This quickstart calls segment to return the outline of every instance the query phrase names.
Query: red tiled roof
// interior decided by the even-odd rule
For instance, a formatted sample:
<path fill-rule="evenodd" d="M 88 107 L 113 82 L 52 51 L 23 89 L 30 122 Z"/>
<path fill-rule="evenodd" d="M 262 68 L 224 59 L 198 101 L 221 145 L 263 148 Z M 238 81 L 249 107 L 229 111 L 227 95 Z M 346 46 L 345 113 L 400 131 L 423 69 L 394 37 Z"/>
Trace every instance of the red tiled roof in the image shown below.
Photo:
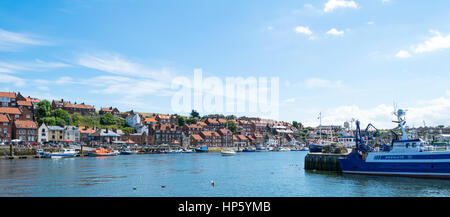
<path fill-rule="evenodd" d="M 197 128 L 202 128 L 202 127 L 196 124 L 191 124 L 186 126 L 189 128 L 196 128 L 199 129 Z"/>
<path fill-rule="evenodd" d="M 15 123 L 16 128 L 27 129 L 36 129 L 37 127 L 36 123 L 33 121 L 28 121 L 16 120 Z"/>
<path fill-rule="evenodd" d="M 248 140 L 247 137 L 246 137 L 243 135 L 237 135 L 238 139 L 240 140 L 247 141 Z"/>
<path fill-rule="evenodd" d="M 145 122 L 156 122 L 154 123 L 158 122 L 153 118 L 145 118 Z"/>
<path fill-rule="evenodd" d="M 18 108 L 8 107 L 0 107 L 0 114 L 19 114 L 20 116 L 21 112 Z"/>
<path fill-rule="evenodd" d="M 197 134 L 194 134 L 190 136 L 196 140 L 203 140 L 201 136 Z"/>
<path fill-rule="evenodd" d="M 38 103 L 41 101 L 39 99 L 35 98 L 26 97 L 26 99 L 25 97 L 26 101 L 35 102 L 33 103 Z"/>
<path fill-rule="evenodd" d="M 7 116 L 5 115 L 0 115 L 0 122 L 3 122 L 1 123 L 5 122 L 9 122 L 9 120 Z"/>
<path fill-rule="evenodd" d="M 0 92 L 0 97 L 12 98 L 16 98 L 16 94 L 12 92 Z"/>
<path fill-rule="evenodd" d="M 197 125 L 202 126 L 207 126 L 207 124 L 203 122 L 197 122 Z"/>
<path fill-rule="evenodd" d="M 90 128 L 85 129 L 84 127 L 80 127 L 79 130 L 81 134 L 91 134 L 96 132 L 94 129 Z"/>
<path fill-rule="evenodd" d="M 222 123 L 226 123 L 226 120 L 224 119 L 218 119 L 218 122 Z"/>
<path fill-rule="evenodd" d="M 101 111 L 108 112 L 112 112 L 113 109 L 111 108 L 101 108 Z"/>
<path fill-rule="evenodd" d="M 158 115 L 158 118 L 163 119 L 170 119 L 170 116 L 168 115 Z"/>
<path fill-rule="evenodd" d="M 80 104 L 79 104 L 72 105 L 76 108 L 83 109 L 94 109 L 94 107 L 89 105 Z"/>
<path fill-rule="evenodd" d="M 32 105 L 31 101 L 17 101 L 17 104 L 20 106 L 32 106 Z"/>
<path fill-rule="evenodd" d="M 218 124 L 219 122 L 217 120 L 213 119 L 207 119 L 207 122 L 211 124 Z"/>

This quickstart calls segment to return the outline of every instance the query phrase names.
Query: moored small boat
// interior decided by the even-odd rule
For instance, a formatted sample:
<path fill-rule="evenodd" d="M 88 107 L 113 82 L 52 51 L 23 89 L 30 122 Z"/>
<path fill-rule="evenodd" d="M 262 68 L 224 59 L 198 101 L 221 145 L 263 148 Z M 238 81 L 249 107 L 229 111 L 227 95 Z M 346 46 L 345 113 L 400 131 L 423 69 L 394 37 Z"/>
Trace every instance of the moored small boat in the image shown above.
<path fill-rule="evenodd" d="M 245 148 L 241 151 L 246 152 L 256 152 L 256 149 L 254 149 L 250 147 L 246 148 Z"/>
<path fill-rule="evenodd" d="M 236 155 L 236 152 L 233 150 L 224 150 L 222 151 L 221 152 L 222 156 L 232 156 Z"/>
<path fill-rule="evenodd" d="M 75 157 L 78 153 L 79 152 L 74 150 L 76 149 L 64 149 L 58 152 L 45 153 L 45 157 L 50 158 L 70 158 Z"/>
<path fill-rule="evenodd" d="M 202 147 L 198 147 L 194 150 L 197 152 L 208 152 L 208 147 L 206 146 L 200 146 Z"/>
<path fill-rule="evenodd" d="M 195 151 L 191 149 L 184 149 L 183 148 L 182 153 L 195 153 Z"/>
<path fill-rule="evenodd" d="M 120 154 L 120 152 L 115 150 L 110 149 L 98 148 L 98 149 L 88 152 L 88 156 L 98 157 L 99 156 L 116 156 Z"/>
<path fill-rule="evenodd" d="M 163 153 L 168 154 L 178 154 L 183 153 L 183 150 L 181 149 L 171 149 L 167 150 L 161 152 Z"/>
<path fill-rule="evenodd" d="M 137 151 L 132 151 L 128 149 L 120 151 L 120 155 L 131 155 L 136 154 L 139 152 Z"/>

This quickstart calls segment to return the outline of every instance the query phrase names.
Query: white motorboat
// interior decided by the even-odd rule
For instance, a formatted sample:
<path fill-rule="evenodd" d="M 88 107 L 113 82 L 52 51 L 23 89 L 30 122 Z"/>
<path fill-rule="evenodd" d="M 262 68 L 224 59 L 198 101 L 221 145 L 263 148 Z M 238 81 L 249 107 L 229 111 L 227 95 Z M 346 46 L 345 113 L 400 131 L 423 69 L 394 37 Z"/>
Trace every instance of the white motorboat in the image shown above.
<path fill-rule="evenodd" d="M 45 153 L 45 157 L 50 158 L 68 158 L 75 157 L 78 153 L 79 152 L 74 150 L 76 149 L 64 149 L 61 151 L 57 152 Z"/>
<path fill-rule="evenodd" d="M 236 152 L 233 150 L 224 150 L 222 151 L 221 152 L 222 156 L 232 156 L 236 155 Z"/>

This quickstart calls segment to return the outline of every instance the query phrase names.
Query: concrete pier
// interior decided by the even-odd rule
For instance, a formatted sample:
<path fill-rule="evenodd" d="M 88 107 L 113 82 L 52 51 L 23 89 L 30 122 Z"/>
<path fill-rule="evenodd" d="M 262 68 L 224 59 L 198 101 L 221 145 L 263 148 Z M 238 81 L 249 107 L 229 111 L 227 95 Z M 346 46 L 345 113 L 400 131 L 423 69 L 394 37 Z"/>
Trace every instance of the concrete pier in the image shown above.
<path fill-rule="evenodd" d="M 305 161 L 304 166 L 305 164 L 305 170 L 314 170 L 333 171 L 341 171 L 339 160 L 340 157 L 346 157 L 348 153 L 344 154 L 322 153 L 308 153 L 305 157 Z"/>

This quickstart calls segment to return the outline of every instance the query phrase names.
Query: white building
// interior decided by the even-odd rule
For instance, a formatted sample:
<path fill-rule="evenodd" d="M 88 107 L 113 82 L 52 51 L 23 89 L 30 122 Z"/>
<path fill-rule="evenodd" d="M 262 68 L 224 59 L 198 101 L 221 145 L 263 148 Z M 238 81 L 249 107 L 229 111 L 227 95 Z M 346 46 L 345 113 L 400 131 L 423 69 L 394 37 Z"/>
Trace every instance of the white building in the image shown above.
<path fill-rule="evenodd" d="M 137 124 L 141 124 L 141 116 L 140 118 L 139 114 L 134 113 L 130 113 L 126 118 L 126 124 L 131 127 L 134 128 L 135 128 Z"/>
<path fill-rule="evenodd" d="M 70 140 L 74 142 L 80 142 L 80 132 L 78 127 L 72 126 L 66 126 L 64 129 L 64 140 Z"/>
<path fill-rule="evenodd" d="M 48 137 L 49 131 L 47 126 L 43 123 L 38 129 L 38 142 L 40 143 L 44 143 L 49 141 Z"/>

